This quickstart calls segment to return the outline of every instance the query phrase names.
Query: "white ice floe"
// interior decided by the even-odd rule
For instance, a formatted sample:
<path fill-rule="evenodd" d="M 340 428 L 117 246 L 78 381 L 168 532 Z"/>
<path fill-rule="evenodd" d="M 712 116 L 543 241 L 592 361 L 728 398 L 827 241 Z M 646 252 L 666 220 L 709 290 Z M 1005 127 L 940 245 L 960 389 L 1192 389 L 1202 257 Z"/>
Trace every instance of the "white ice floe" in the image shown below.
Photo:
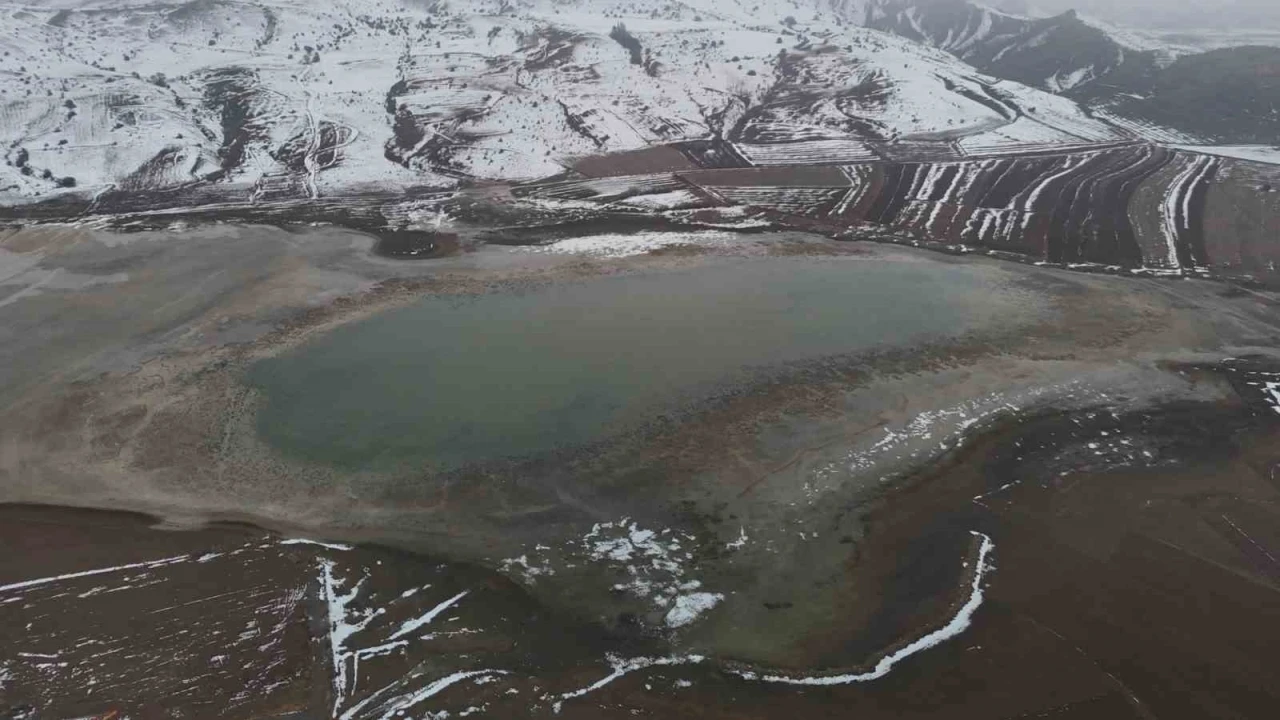
<path fill-rule="evenodd" d="M 624 659 L 614 655 L 610 655 L 606 658 L 612 669 L 609 675 L 586 687 L 556 696 L 553 705 L 554 713 L 559 713 L 565 701 L 582 697 L 606 686 L 630 673 L 656 666 L 668 666 L 698 664 L 704 661 L 705 657 L 699 655 L 673 656 L 661 658 L 650 658 L 642 657 L 638 658 Z"/>
<path fill-rule="evenodd" d="M 673 602 L 673 606 L 665 618 L 665 624 L 670 628 L 678 628 L 686 626 L 694 622 L 704 613 L 712 609 L 724 599 L 724 595 L 719 593 L 693 593 L 677 597 Z"/>
<path fill-rule="evenodd" d="M 531 252 L 555 254 L 569 254 L 605 258 L 619 258 L 645 254 L 655 250 L 676 246 L 693 246 L 706 247 L 723 246 L 742 242 L 742 238 L 734 233 L 715 231 L 696 232 L 644 232 L 629 234 L 607 234 L 570 238 L 548 245 L 526 248 Z"/>
<path fill-rule="evenodd" d="M 763 674 L 746 671 L 735 671 L 744 679 L 775 683 L 809 686 L 823 686 L 842 685 L 876 680 L 888 675 L 895 665 L 907 657 L 932 648 L 961 634 L 971 626 L 973 616 L 983 601 L 983 583 L 992 566 L 990 557 L 995 545 L 990 537 L 974 530 L 973 536 L 981 538 L 978 561 L 971 581 L 969 597 L 948 623 L 882 658 L 870 672 L 825 676 L 797 677 Z"/>

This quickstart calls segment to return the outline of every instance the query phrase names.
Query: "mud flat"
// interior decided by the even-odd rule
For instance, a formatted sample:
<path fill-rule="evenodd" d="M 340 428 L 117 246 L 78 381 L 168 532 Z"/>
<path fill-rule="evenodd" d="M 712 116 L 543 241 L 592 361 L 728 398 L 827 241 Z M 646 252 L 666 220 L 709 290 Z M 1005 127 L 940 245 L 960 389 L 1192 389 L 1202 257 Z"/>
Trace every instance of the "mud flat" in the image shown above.
<path fill-rule="evenodd" d="M 9 508 L 5 543 L 33 550 L 7 557 L 0 576 L 5 703 L 50 715 L 192 712 L 197 698 L 231 717 L 383 717 L 441 711 L 609 717 L 641 712 L 765 718 L 784 712 L 891 717 L 985 716 L 1175 717 L 1189 706 L 1201 717 L 1259 717 L 1278 700 L 1264 640 L 1277 585 L 1275 454 L 1280 382 L 1274 297 L 1206 282 L 1092 276 L 786 233 L 722 238 L 641 238 L 638 252 L 611 235 L 554 248 L 467 248 L 449 257 L 406 263 L 376 256 L 371 237 L 329 228 L 298 230 L 229 226 L 121 235 L 72 227 L 27 229 L 0 237 L 0 399 L 0 501 L 143 512 L 162 519 L 164 530 L 111 515 L 127 532 L 67 511 Z M 168 668 L 173 682 L 138 692 L 143 658 L 68 649 L 177 637 L 178 624 L 104 640 L 66 620 L 76 602 L 132 628 L 140 608 L 211 602 L 210 583 L 257 599 L 204 615 L 209 641 Z M 196 670 L 229 650 L 247 654 L 241 675 Z M 77 682 L 102 672 L 120 679 L 94 698 Z M 238 640 L 253 617 L 278 643 Z M 331 546 L 283 545 L 280 536 L 318 538 Z"/>

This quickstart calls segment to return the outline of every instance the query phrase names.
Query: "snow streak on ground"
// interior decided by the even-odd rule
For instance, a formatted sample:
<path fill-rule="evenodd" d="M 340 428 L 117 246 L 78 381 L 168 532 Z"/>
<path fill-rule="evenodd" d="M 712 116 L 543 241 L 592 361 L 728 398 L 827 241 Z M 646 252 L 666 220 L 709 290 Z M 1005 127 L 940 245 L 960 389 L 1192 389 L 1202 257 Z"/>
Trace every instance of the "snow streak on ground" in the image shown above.
<path fill-rule="evenodd" d="M 645 657 L 626 659 L 610 654 L 606 659 L 612 669 L 611 673 L 600 680 L 586 687 L 559 695 L 553 698 L 553 711 L 559 713 L 565 701 L 582 697 L 602 688 L 628 674 L 653 667 L 700 664 L 707 658 L 697 655 L 650 658 Z"/>
<path fill-rule="evenodd" d="M 334 692 L 333 716 L 344 719 L 371 717 L 389 718 L 399 715 L 457 682 L 478 677 L 502 675 L 506 671 L 486 670 L 459 672 L 421 685 L 422 673 L 407 674 L 355 703 L 348 702 L 356 696 L 360 679 L 360 665 L 362 661 L 406 650 L 410 644 L 433 640 L 434 634 L 421 635 L 422 631 L 460 603 L 471 591 L 464 590 L 438 602 L 424 611 L 413 611 L 418 606 L 416 597 L 432 588 L 430 584 L 412 588 L 385 602 L 380 602 L 367 590 L 372 578 L 367 569 L 355 582 L 338 577 L 336 562 L 323 558 L 318 565 L 321 593 L 328 609 L 328 641 L 333 671 L 332 685 Z M 407 609 L 412 614 L 398 623 L 387 620 L 389 616 L 403 616 Z"/>
<path fill-rule="evenodd" d="M 744 671 L 736 673 L 745 679 L 805 686 L 823 686 L 842 685 L 876 680 L 884 677 L 903 659 L 932 648 L 961 634 L 970 627 L 974 615 L 983 602 L 983 582 L 993 568 L 990 557 L 995 548 L 991 538 L 974 530 L 973 535 L 981 539 L 977 565 L 972 578 L 968 597 L 948 623 L 880 659 L 870 672 L 823 676 L 795 677 L 777 674 L 766 674 Z"/>
<path fill-rule="evenodd" d="M 40 704 L 94 703 L 113 697 L 167 702 L 191 691 L 191 678 L 200 678 L 203 697 L 227 716 L 245 712 L 258 703 L 276 702 L 298 681 L 297 666 L 291 664 L 286 638 L 299 621 L 306 578 L 288 576 L 288 562 L 281 563 L 281 543 L 269 539 L 209 551 L 72 572 L 0 585 L 0 603 L 22 629 L 22 645 L 7 644 L 0 652 L 0 689 L 9 682 L 31 693 Z M 232 577 L 226 584 L 210 580 Z"/>
<path fill-rule="evenodd" d="M 159 560 L 90 570 L 24 581 L 0 586 L 0 593 L 9 593 L 15 590 L 25 590 L 30 588 L 93 576 L 118 573 L 130 570 L 145 569 L 154 569 L 190 561 L 191 556 L 178 556 Z"/>

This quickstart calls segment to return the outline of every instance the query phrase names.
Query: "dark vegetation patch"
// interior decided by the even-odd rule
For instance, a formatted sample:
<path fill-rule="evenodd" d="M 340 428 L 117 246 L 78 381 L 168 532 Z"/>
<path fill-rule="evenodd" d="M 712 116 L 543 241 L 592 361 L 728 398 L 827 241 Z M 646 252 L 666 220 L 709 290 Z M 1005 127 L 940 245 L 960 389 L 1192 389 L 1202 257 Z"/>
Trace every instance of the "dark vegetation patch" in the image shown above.
<path fill-rule="evenodd" d="M 230 67 L 210 71 L 206 77 L 204 101 L 206 107 L 219 114 L 223 141 L 217 152 L 221 168 L 209 177 L 213 180 L 225 179 L 242 165 L 249 144 L 266 136 L 263 129 L 256 124 L 258 113 L 254 100 L 257 93 L 258 83 L 256 72 L 246 68 Z"/>
<path fill-rule="evenodd" d="M 397 259 L 432 259 L 455 254 L 459 248 L 458 235 L 451 233 L 447 233 L 403 230 L 405 231 L 385 231 L 378 233 L 378 239 L 372 252 L 380 256 Z"/>
<path fill-rule="evenodd" d="M 630 60 L 633 65 L 643 65 L 644 61 L 644 50 L 642 45 L 636 37 L 630 34 L 623 23 L 619 23 L 613 27 L 610 33 L 610 37 L 628 50 L 630 56 Z"/>
<path fill-rule="evenodd" d="M 1173 64 L 1147 75 L 1111 79 L 1117 91 L 1142 96 L 1121 95 L 1113 107 L 1113 111 L 1217 142 L 1280 145 L 1280 117 L 1275 113 L 1280 106 L 1280 47 L 1235 47 L 1179 57 Z"/>

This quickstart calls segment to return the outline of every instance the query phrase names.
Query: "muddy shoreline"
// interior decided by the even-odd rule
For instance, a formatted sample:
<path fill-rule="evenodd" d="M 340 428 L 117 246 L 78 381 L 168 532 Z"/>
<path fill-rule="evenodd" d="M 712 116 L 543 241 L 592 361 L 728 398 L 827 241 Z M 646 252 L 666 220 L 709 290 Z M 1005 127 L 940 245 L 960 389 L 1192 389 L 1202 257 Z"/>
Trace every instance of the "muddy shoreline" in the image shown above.
<path fill-rule="evenodd" d="M 472 672 L 485 681 L 467 694 L 442 696 L 453 713 L 487 703 L 491 713 L 591 715 L 603 706 L 673 712 L 711 702 L 713 716 L 766 717 L 775 712 L 835 713 L 845 702 L 884 716 L 930 715 L 894 699 L 894 691 L 974 705 L 985 716 L 1097 707 L 1162 717 L 1182 702 L 1209 702 L 1187 667 L 1207 647 L 1243 685 L 1224 705 L 1247 717 L 1261 702 L 1259 673 L 1212 643 L 1215 626 L 1157 601 L 1169 623 L 1195 623 L 1205 631 L 1173 647 L 1126 624 L 1163 569 L 1197 586 L 1231 574 L 1231 590 L 1205 607 L 1228 604 L 1240 624 L 1260 623 L 1276 578 L 1259 547 L 1270 547 L 1276 410 L 1265 389 L 1279 367 L 1272 297 L 1225 292 L 1212 282 L 1125 280 L 789 234 L 744 236 L 740 244 L 665 250 L 624 258 L 560 256 L 490 248 L 414 264 L 375 257 L 368 237 L 322 227 L 297 232 L 220 225 L 175 235 L 39 228 L 0 237 L 3 259 L 24 284 L 0 309 L 1 328 L 37 327 L 70 311 L 93 321 L 50 336 L 16 334 L 0 425 L 0 502 L 40 502 L 51 523 L 10 523 L 13 537 L 38 545 L 51 527 L 81 525 L 65 504 L 148 512 L 192 533 L 140 530 L 137 541 L 101 551 L 129 553 L 259 529 L 359 547 L 295 558 L 298 547 L 259 542 L 263 573 L 292 557 L 278 589 L 293 614 L 274 617 L 292 680 L 266 674 L 295 708 L 363 702 L 378 684 L 333 690 L 324 652 L 323 588 L 338 598 L 366 571 L 367 602 L 410 614 L 398 594 L 412 590 L 378 574 L 378 561 L 400 567 L 404 583 L 426 571 L 462 578 L 436 604 L 475 585 L 498 594 L 475 597 L 475 611 L 492 620 L 518 605 L 541 638 L 583 637 L 572 653 L 546 643 L 511 660 L 511 626 L 483 653 L 455 652 L 490 664 L 441 667 L 401 644 L 368 667 L 391 688 Z M 788 257 L 888 267 L 895 263 L 979 273 L 1012 307 L 992 302 L 980 328 L 959 337 L 778 366 L 713 398 L 672 408 L 629 434 L 514 462 L 500 459 L 444 473 L 350 471 L 290 456 L 263 442 L 254 426 L 262 396 L 244 380 L 247 367 L 425 297 L 537 297 L 549 287 L 780 261 Z M 992 540 L 994 564 L 971 628 L 905 660 L 875 682 L 802 689 L 742 679 L 734 671 L 799 679 L 863 673 L 956 618 L 975 570 L 975 531 Z M 1074 620 L 1039 589 L 1064 581 L 1101 583 L 1108 606 Z M 573 693 L 611 675 L 609 655 L 667 662 L 635 665 L 579 700 Z M 1013 672 L 1027 692 L 997 697 L 980 689 Z M 344 656 L 354 662 L 393 640 L 390 626 Z M 44 575 L 35 557 L 13 559 L 15 583 Z M 687 626 L 673 606 L 712 603 Z M 651 558 L 656 569 L 638 573 L 615 555 Z M 938 687 L 937 673 L 973 678 L 974 686 Z M 967 654 L 990 645 L 1004 649 L 974 666 Z M 1080 647 L 1097 647 L 1104 664 L 1079 663 Z M 102 566 L 167 557 L 159 553 L 103 560 Z M 199 573 L 173 585 L 173 593 L 203 587 Z M 1144 656 L 1155 674 L 1140 674 L 1124 654 Z M 57 547 L 75 572 L 75 542 Z M 504 706 L 484 689 L 502 687 Z M 265 690 L 262 703 L 286 702 Z"/>
<path fill-rule="evenodd" d="M 631 672 L 593 692 L 588 702 L 561 700 L 567 717 L 700 707 L 713 717 L 770 717 L 781 711 L 826 713 L 851 706 L 872 717 L 932 716 L 925 707 L 963 707 L 978 713 L 1034 708 L 1121 717 L 1174 716 L 1185 706 L 1200 708 L 1205 716 L 1263 717 L 1276 700 L 1266 693 L 1267 645 L 1252 630 L 1269 622 L 1267 598 L 1280 591 L 1280 569 L 1247 547 L 1276 547 L 1274 501 L 1280 489 L 1267 472 L 1280 465 L 1275 449 L 1280 427 L 1269 407 L 1245 397 L 1236 402 L 1188 405 L 1101 417 L 1094 411 L 1033 415 L 994 427 L 942 461 L 884 490 L 876 500 L 860 507 L 869 528 L 848 571 L 847 624 L 864 629 L 834 647 L 808 646 L 808 665 L 785 674 L 813 679 L 867 672 L 882 657 L 945 624 L 965 598 L 959 591 L 973 574 L 974 545 L 955 538 L 978 531 L 994 540 L 994 564 L 972 626 L 954 638 L 912 656 L 877 681 L 803 690 L 750 679 L 779 669 L 722 658 Z M 252 525 L 220 523 L 199 529 L 149 531 L 154 518 L 59 508 L 0 505 L 8 535 L 35 539 L 71 526 L 91 537 L 100 528 L 138 527 L 124 536 L 155 535 L 169 548 L 216 536 L 261 537 Z M 532 674 L 567 696 L 601 676 L 598 657 L 611 651 L 625 657 L 665 657 L 659 640 L 615 630 L 572 650 L 523 657 L 522 674 Z M 1162 457 L 1144 467 L 1122 462 L 1071 474 L 1069 483 L 1060 483 L 1058 450 L 1088 447 L 1115 427 L 1135 425 Z M 5 562 L 6 579 L 35 562 L 44 574 L 81 570 L 89 562 L 77 544 L 57 546 L 75 554 L 74 566 L 65 569 L 37 555 Z M 1148 594 L 1162 582 L 1192 581 L 1212 594 L 1195 604 Z M 321 650 L 297 647 L 293 662 L 309 665 L 313 685 L 328 675 Z M 584 640 L 595 631 L 568 618 L 553 620 L 534 610 L 562 645 L 567 627 Z M 364 545 L 350 552 L 383 558 L 399 557 L 405 568 L 436 564 L 429 559 Z M 1238 537 L 1235 550 L 1188 524 L 1187 517 L 1222 518 L 1214 532 Z M 507 712 L 536 716 L 549 712 L 557 694 L 544 692 L 540 702 L 508 707 Z M 134 552 L 128 543 L 100 546 L 96 563 L 109 565 L 113 554 Z M 1087 590 L 1105 601 L 1082 614 L 1072 594 Z M 437 707 L 476 707 L 473 694 L 443 696 Z M 996 673 L 1018 692 L 991 692 L 982 673 Z M 1211 679 L 1193 668 L 1202 655 L 1220 666 Z M 1133 612 L 1167 614 L 1159 625 L 1128 620 Z M 1159 641 L 1168 626 L 1185 628 L 1175 645 Z M 448 574 L 489 574 L 450 563 Z M 777 605 L 769 610 L 779 622 L 795 608 Z M 1256 481 L 1240 477 L 1238 468 L 1256 466 Z M 941 705 L 903 704 L 922 695 Z M 510 585 L 530 608 L 541 604 Z M 947 690 L 934 684 L 937 677 L 950 677 Z M 1223 680 L 1233 683 L 1230 694 L 1220 691 Z M 1127 485 L 1118 497 L 1108 486 Z M 1188 366 L 1187 372 L 1221 372 Z M 1257 655 L 1242 665 L 1240 653 Z"/>

